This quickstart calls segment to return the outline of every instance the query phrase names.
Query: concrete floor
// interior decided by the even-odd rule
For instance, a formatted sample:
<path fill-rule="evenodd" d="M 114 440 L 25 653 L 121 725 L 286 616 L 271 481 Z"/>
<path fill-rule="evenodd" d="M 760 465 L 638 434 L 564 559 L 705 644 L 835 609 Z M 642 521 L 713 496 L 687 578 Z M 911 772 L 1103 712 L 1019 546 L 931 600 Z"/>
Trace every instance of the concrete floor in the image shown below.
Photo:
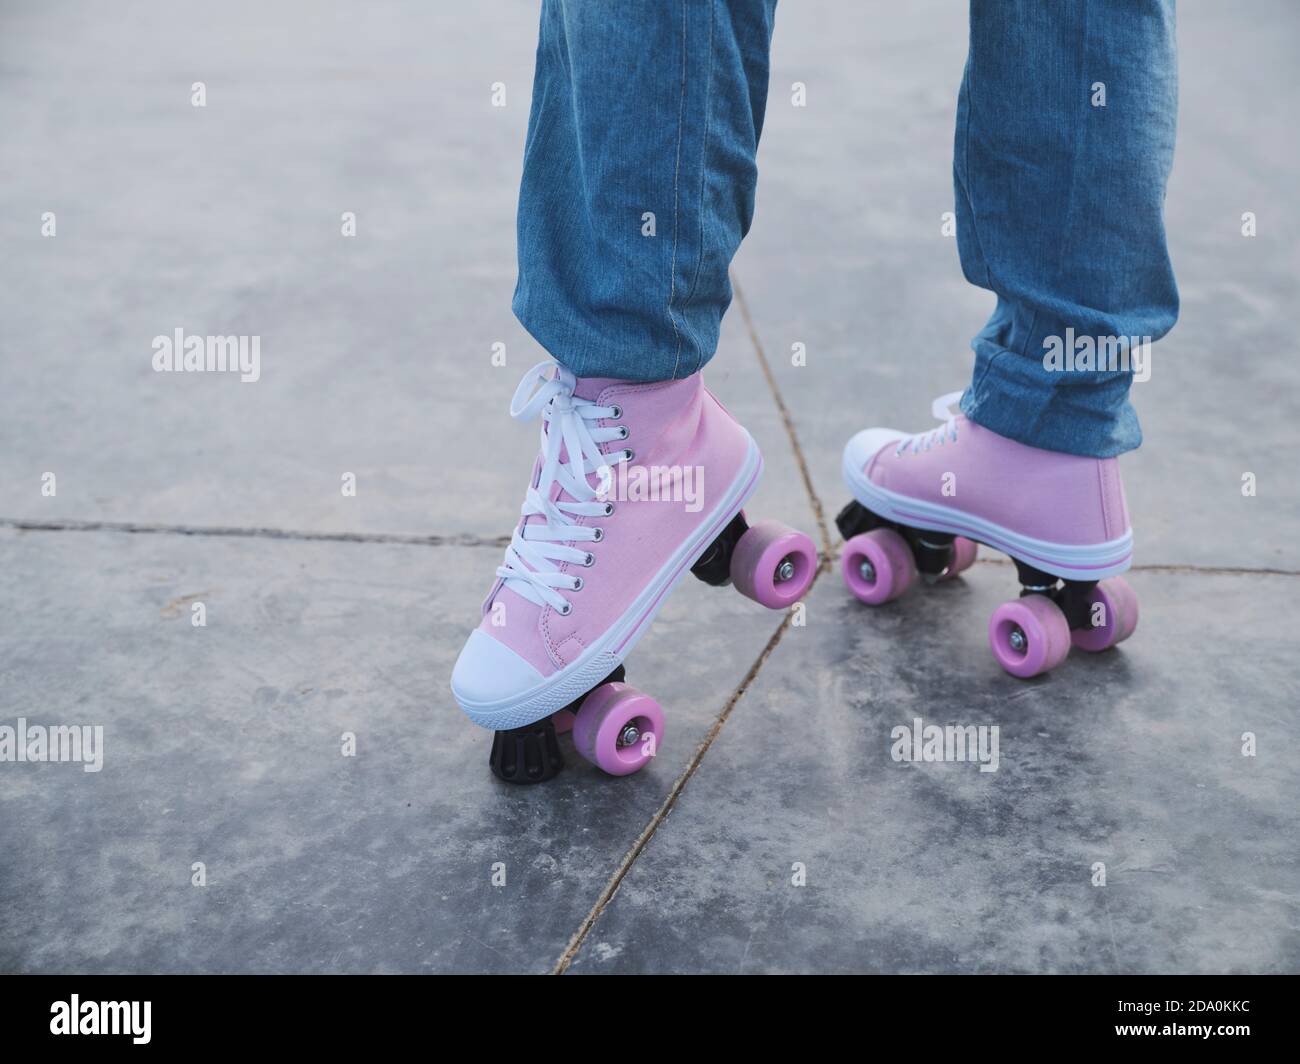
<path fill-rule="evenodd" d="M 507 788 L 487 773 L 489 739 L 450 703 L 446 679 L 512 525 L 536 436 L 504 413 L 518 376 L 539 354 L 508 311 L 514 279 L 513 217 L 535 42 L 536 2 L 301 4 L 33 4 L 0 12 L 0 307 L 5 384 L 0 395 L 0 721 L 103 725 L 105 767 L 0 763 L 0 971 L 112 972 L 650 971 L 1271 972 L 1300 970 L 1300 814 L 1296 448 L 1300 367 L 1291 319 L 1300 297 L 1295 138 L 1297 11 L 1278 0 L 1241 12 L 1203 0 L 1180 4 L 1181 128 L 1167 214 L 1184 311 L 1136 398 L 1148 441 L 1124 466 L 1137 537 L 1141 629 L 1123 648 L 1024 684 L 1001 673 L 984 640 L 988 612 L 1016 590 L 1011 567 L 991 557 L 960 580 L 870 612 L 827 573 L 807 597 L 807 625 L 793 628 L 733 593 L 685 584 L 629 660 L 629 679 L 658 696 L 669 714 L 667 741 L 649 770 L 617 781 L 578 761 L 544 788 Z M 800 0 L 780 6 L 756 226 L 735 264 L 749 319 L 733 308 L 708 380 L 763 446 L 768 473 L 752 511 L 807 528 L 835 551 L 839 447 L 856 427 L 886 419 L 924 427 L 932 396 L 961 386 L 990 297 L 966 285 L 938 216 L 949 208 L 953 102 L 965 48 L 965 6 L 954 0 L 899 5 Z M 262 336 L 263 378 L 256 384 L 150 371 L 151 338 L 176 329 Z M 889 731 L 916 718 L 1000 727 L 1000 768 L 893 762 Z M 794 80 L 808 83 L 809 107 L 788 105 Z M 344 210 L 358 213 L 358 237 L 338 236 Z M 1239 235 L 1244 210 L 1260 219 L 1254 240 Z M 190 107 L 191 83 L 203 80 L 209 105 Z M 44 211 L 57 213 L 57 238 L 39 235 Z M 807 344 L 808 366 L 790 366 L 792 343 Z M 340 495 L 341 473 L 357 474 L 356 498 Z M 1241 496 L 1242 472 L 1256 473 L 1258 495 Z M 508 367 L 489 366 L 495 342 L 506 344 Z M 507 85 L 507 107 L 488 104 L 496 81 Z"/>

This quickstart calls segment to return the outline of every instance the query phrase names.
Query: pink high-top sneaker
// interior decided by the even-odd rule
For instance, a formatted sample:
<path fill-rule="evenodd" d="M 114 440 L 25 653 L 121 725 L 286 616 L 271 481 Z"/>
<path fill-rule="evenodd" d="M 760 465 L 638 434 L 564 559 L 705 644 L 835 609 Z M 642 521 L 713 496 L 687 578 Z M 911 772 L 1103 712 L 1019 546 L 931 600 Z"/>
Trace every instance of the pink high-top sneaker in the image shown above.
<path fill-rule="evenodd" d="M 521 420 L 542 417 L 541 446 L 511 545 L 450 679 L 453 696 L 473 722 L 496 730 L 490 764 L 496 776 L 515 782 L 535 782 L 552 777 L 563 764 L 555 733 L 571 727 L 578 752 L 616 776 L 634 772 L 653 758 L 663 735 L 663 714 L 657 702 L 624 683 L 622 663 L 674 587 L 689 571 L 712 584 L 731 583 L 770 609 L 786 608 L 803 596 L 818 565 L 814 546 L 809 537 L 770 520 L 749 528 L 740 510 L 757 486 L 763 463 L 754 440 L 703 385 L 700 372 L 682 380 L 648 383 L 576 377 L 548 361 L 531 369 L 516 391 L 510 414 Z"/>
<path fill-rule="evenodd" d="M 989 639 L 998 662 L 1013 675 L 1030 678 L 1059 665 L 1073 645 L 1092 652 L 1109 648 L 1132 635 L 1138 620 L 1137 596 L 1119 575 L 1131 565 L 1132 536 L 1117 460 L 1084 457 L 1038 449 L 1010 440 L 950 411 L 961 392 L 936 399 L 933 413 L 944 425 L 916 435 L 882 427 L 863 430 L 850 439 L 843 452 L 843 477 L 855 500 L 836 519 L 846 541 L 841 570 L 851 592 L 873 606 L 898 598 L 921 576 L 932 581 L 954 576 L 973 564 L 979 542 L 1008 554 L 1015 562 L 1023 589 L 1020 598 L 998 608 L 989 622 Z"/>

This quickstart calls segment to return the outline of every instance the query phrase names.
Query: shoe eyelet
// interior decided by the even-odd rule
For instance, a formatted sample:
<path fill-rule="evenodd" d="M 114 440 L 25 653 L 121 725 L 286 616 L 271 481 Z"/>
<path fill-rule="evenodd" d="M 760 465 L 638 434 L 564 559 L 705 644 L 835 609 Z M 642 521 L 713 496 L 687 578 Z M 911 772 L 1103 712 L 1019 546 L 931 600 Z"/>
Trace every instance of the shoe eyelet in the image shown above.
<path fill-rule="evenodd" d="M 594 565 L 595 555 L 589 552 L 586 555 L 583 563 L 584 567 L 590 567 Z"/>
<path fill-rule="evenodd" d="M 573 608 L 571 603 L 566 602 L 563 607 L 558 610 L 561 616 L 567 616 L 571 614 Z"/>
<path fill-rule="evenodd" d="M 615 509 L 613 502 L 606 502 L 604 514 L 608 516 L 613 514 Z"/>
<path fill-rule="evenodd" d="M 623 415 L 623 408 L 617 404 L 613 406 L 613 412 L 611 416 L 613 420 L 619 420 Z"/>
<path fill-rule="evenodd" d="M 635 453 L 630 449 L 625 449 L 623 453 L 625 457 L 622 460 L 627 463 L 631 463 L 635 457 Z"/>
<path fill-rule="evenodd" d="M 580 591 L 584 586 L 584 580 L 580 577 L 575 577 L 574 584 L 572 588 L 573 591 Z"/>
<path fill-rule="evenodd" d="M 593 542 L 601 542 L 604 537 L 603 529 L 598 527 L 594 529 Z"/>
<path fill-rule="evenodd" d="M 629 429 L 625 426 L 620 426 L 620 434 L 619 439 L 626 440 L 629 435 Z"/>

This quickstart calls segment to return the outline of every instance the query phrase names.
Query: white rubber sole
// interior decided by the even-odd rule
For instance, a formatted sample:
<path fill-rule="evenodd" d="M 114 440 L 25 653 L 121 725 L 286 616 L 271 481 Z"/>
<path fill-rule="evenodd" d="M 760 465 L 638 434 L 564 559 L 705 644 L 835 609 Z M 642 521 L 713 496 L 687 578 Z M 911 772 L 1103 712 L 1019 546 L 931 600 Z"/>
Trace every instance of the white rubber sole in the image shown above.
<path fill-rule="evenodd" d="M 954 508 L 896 493 L 871 482 L 846 453 L 842 466 L 845 484 L 858 502 L 882 518 L 915 528 L 956 534 L 981 543 L 1037 568 L 1065 579 L 1086 581 L 1099 580 L 1127 571 L 1131 565 L 1133 535 L 1131 529 L 1117 539 L 1097 544 L 1064 544 L 1028 537 L 998 524 Z"/>
<path fill-rule="evenodd" d="M 464 698 L 452 683 L 452 695 L 472 722 L 493 730 L 509 730 L 541 720 L 589 692 L 619 666 L 654 619 L 671 592 L 744 505 L 756 489 L 764 464 L 755 440 L 747 435 L 747 452 L 742 467 L 719 503 L 686 542 L 682 543 L 614 625 L 588 647 L 578 658 L 525 692 L 489 704 Z"/>

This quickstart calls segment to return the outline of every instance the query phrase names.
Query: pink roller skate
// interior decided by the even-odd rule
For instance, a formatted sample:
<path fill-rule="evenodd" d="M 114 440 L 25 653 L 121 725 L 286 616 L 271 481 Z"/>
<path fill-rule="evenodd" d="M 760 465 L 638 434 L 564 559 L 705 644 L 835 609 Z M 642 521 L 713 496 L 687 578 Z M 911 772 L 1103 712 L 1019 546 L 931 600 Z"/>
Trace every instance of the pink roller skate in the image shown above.
<path fill-rule="evenodd" d="M 818 560 L 809 537 L 770 520 L 749 527 L 741 509 L 757 485 L 763 463 L 755 442 L 704 387 L 700 373 L 675 381 L 644 383 L 575 377 L 566 369 L 544 362 L 524 376 L 510 409 L 516 419 L 543 418 L 541 446 L 517 527 L 482 611 L 482 620 L 462 650 L 451 677 L 452 694 L 472 721 L 496 731 L 489 765 L 498 777 L 513 782 L 539 782 L 555 775 L 564 763 L 555 734 L 571 729 L 578 753 L 614 776 L 633 773 L 650 761 L 662 740 L 665 716 L 656 701 L 625 684 L 623 662 L 674 587 L 689 571 L 711 585 L 733 583 L 742 593 L 775 610 L 797 602 L 813 580 Z"/>
<path fill-rule="evenodd" d="M 843 477 L 855 499 L 836 518 L 846 542 L 842 558 L 842 574 L 852 593 L 873 606 L 896 599 L 921 577 L 933 581 L 955 576 L 974 562 L 979 542 L 1008 554 L 1015 562 L 1022 587 L 1021 597 L 996 609 L 989 623 L 989 637 L 995 657 L 1009 674 L 1027 678 L 1044 673 L 1063 661 L 1071 646 L 1098 652 L 1127 639 L 1137 627 L 1138 609 L 1135 593 L 1119 575 L 1131 565 L 1132 535 L 1116 458 L 1098 459 L 1036 449 L 1001 436 L 949 411 L 961 392 L 936 399 L 933 414 L 945 424 L 933 431 L 912 435 L 883 427 L 864 430 L 849 440 L 843 455 Z"/>

